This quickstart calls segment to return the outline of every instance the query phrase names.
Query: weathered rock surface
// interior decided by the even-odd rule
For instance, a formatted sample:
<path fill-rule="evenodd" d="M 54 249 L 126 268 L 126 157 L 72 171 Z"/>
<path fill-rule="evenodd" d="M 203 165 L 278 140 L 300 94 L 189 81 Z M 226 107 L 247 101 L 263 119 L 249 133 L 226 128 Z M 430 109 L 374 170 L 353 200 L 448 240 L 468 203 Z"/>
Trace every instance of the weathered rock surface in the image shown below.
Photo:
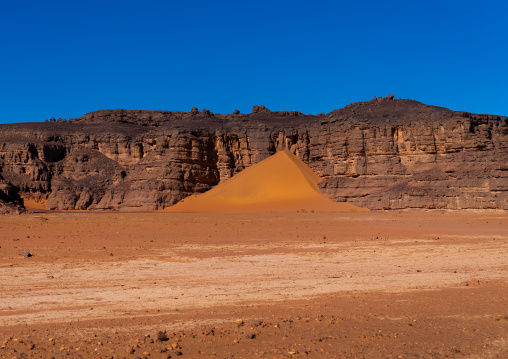
<path fill-rule="evenodd" d="M 0 173 L 0 214 L 11 213 L 18 213 L 23 212 L 23 202 L 21 198 L 18 193 L 19 189 L 14 186 L 5 180 Z"/>
<path fill-rule="evenodd" d="M 73 209 L 142 211 L 160 209 L 173 204 L 191 194 L 203 192 L 247 167 L 281 150 L 287 149 L 296 154 L 325 180 L 320 184 L 323 193 L 338 201 L 346 201 L 373 209 L 437 208 L 442 209 L 508 209 L 508 119 L 503 116 L 470 114 L 422 104 L 416 101 L 395 99 L 391 96 L 360 103 L 355 103 L 325 115 L 305 115 L 296 111 L 273 112 L 262 106 L 254 106 L 252 114 L 214 114 L 208 110 L 184 112 L 128 110 L 101 110 L 67 121 L 59 119 L 40 123 L 0 125 L 0 209 L 19 210 L 23 198 L 46 200 L 49 209 L 67 210 Z"/>

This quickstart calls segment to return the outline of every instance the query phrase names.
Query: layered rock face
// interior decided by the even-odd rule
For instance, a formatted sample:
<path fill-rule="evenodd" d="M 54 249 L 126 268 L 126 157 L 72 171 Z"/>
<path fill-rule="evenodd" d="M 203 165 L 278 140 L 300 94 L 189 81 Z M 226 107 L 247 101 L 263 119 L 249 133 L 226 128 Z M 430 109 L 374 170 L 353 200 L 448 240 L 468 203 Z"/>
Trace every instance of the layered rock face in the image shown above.
<path fill-rule="evenodd" d="M 441 209 L 508 209 L 508 119 L 502 116 L 469 114 L 426 105 L 410 100 L 399 100 L 389 97 L 351 105 L 324 115 L 310 116 L 294 111 L 273 112 L 262 106 L 255 106 L 252 114 L 242 114 L 237 111 L 228 115 L 214 114 L 207 110 L 186 112 L 117 110 L 103 110 L 87 114 L 78 119 L 52 121 L 41 123 L 0 125 L 0 200 L 15 209 L 24 199 L 47 200 L 48 209 L 63 210 L 111 210 L 140 211 L 160 209 L 173 204 L 191 194 L 203 192 L 250 166 L 281 150 L 287 149 L 298 156 L 324 179 L 320 184 L 323 193 L 337 201 L 345 201 L 372 209 L 397 209 L 418 208 Z"/>
<path fill-rule="evenodd" d="M 23 201 L 18 194 L 18 188 L 14 187 L 9 183 L 0 175 L 0 214 L 11 213 L 20 213 L 24 211 L 23 206 Z"/>

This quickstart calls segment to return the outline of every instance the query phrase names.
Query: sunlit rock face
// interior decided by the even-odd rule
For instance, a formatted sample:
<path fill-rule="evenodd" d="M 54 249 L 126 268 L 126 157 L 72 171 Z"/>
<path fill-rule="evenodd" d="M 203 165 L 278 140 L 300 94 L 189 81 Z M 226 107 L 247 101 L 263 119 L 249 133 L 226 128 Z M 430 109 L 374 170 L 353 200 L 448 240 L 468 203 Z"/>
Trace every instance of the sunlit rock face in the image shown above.
<path fill-rule="evenodd" d="M 49 209 L 146 211 L 167 207 L 192 194 L 204 192 L 246 168 L 282 150 L 288 150 L 297 155 L 324 179 L 319 185 L 324 194 L 337 201 L 345 201 L 372 209 L 402 209 L 415 208 L 450 209 L 508 209 L 508 121 L 504 116 L 470 114 L 422 104 L 416 101 L 382 98 L 353 104 L 325 115 L 305 115 L 295 111 L 271 111 L 262 106 L 255 106 L 252 114 L 214 114 L 207 110 L 186 112 L 122 110 L 103 110 L 87 114 L 80 118 L 39 123 L 0 125 L 0 202 L 9 203 L 8 208 L 19 208 L 23 198 L 46 201 Z"/>

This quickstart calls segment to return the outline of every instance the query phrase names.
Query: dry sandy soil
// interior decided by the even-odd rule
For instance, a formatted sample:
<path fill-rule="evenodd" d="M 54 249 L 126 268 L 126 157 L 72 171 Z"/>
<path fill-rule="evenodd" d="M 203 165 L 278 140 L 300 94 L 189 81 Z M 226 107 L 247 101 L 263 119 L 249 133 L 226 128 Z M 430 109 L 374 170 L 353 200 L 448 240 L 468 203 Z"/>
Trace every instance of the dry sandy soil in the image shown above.
<path fill-rule="evenodd" d="M 508 216 L 503 213 L 384 212 L 318 213 L 218 214 L 149 213 L 145 214 L 41 213 L 1 216 L 0 224 L 0 357 L 149 358 L 256 358 L 300 357 L 319 358 L 440 358 L 445 357 L 508 358 Z M 22 251 L 29 251 L 33 257 L 22 257 Z"/>

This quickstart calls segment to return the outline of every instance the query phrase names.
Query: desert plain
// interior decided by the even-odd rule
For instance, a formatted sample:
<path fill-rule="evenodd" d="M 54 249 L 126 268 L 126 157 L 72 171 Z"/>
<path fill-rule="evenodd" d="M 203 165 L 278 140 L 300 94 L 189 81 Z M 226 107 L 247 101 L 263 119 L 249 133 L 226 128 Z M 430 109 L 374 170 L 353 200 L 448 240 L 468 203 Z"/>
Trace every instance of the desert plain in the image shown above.
<path fill-rule="evenodd" d="M 508 218 L 504 212 L 386 211 L 359 212 L 351 209 L 343 212 L 319 212 L 307 211 L 252 213 L 141 213 L 39 212 L 20 215 L 2 215 L 0 223 L 0 358 L 72 358 L 268 358 L 291 357 L 328 358 L 508 358 Z"/>

